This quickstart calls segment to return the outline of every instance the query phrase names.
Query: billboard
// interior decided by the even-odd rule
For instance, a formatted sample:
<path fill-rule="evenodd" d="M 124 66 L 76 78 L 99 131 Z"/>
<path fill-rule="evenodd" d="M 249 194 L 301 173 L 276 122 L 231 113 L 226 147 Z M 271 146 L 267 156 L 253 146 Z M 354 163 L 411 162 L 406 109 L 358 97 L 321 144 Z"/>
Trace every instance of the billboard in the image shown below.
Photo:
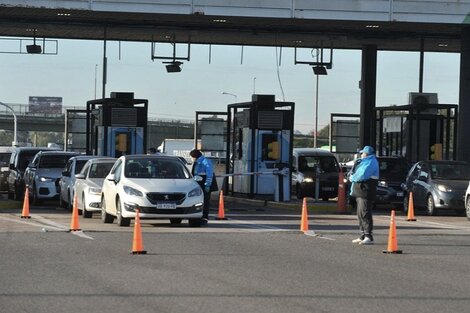
<path fill-rule="evenodd" d="M 62 97 L 49 97 L 33 96 L 29 96 L 29 113 L 37 113 L 58 114 L 62 114 Z"/>

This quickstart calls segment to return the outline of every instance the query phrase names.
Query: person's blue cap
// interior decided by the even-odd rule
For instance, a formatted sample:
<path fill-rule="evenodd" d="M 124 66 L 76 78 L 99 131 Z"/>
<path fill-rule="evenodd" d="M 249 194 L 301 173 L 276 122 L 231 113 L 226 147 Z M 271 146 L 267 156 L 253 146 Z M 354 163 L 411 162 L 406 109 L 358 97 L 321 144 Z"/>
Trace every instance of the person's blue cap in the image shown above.
<path fill-rule="evenodd" d="M 364 148 L 359 152 L 361 153 L 365 153 L 369 155 L 374 154 L 375 151 L 373 147 L 369 146 L 364 146 Z"/>

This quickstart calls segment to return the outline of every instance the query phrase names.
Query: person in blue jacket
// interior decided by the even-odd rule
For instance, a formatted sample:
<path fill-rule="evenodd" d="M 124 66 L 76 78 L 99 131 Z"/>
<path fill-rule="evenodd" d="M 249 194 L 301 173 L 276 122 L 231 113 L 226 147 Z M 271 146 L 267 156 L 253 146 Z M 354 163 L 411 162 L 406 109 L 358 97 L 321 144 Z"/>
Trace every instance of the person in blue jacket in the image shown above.
<path fill-rule="evenodd" d="M 210 196 L 212 190 L 213 190 L 215 182 L 213 169 L 212 162 L 203 155 L 200 150 L 194 149 L 190 151 L 190 155 L 193 160 L 192 174 L 200 176 L 204 179 L 199 183 L 203 191 L 204 195 L 204 200 L 202 222 L 203 225 L 208 223 L 209 214 Z"/>
<path fill-rule="evenodd" d="M 374 244 L 373 233 L 373 224 L 372 211 L 375 200 L 379 175 L 379 166 L 376 158 L 374 149 L 370 146 L 366 146 L 360 151 L 361 155 L 361 160 L 354 172 L 349 178 L 352 183 L 351 190 L 351 196 L 356 198 L 357 213 L 360 232 L 360 237 L 351 242 L 366 245 Z"/>

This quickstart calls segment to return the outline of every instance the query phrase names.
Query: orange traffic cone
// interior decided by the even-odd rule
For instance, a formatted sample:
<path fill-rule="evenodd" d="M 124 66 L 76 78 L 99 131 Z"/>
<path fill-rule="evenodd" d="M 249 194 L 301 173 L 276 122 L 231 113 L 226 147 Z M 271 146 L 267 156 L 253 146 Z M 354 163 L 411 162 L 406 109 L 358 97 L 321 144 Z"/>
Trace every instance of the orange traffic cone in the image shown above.
<path fill-rule="evenodd" d="M 224 205 L 223 190 L 220 190 L 219 197 L 219 204 L 218 215 L 216 219 L 219 220 L 227 220 L 227 218 L 225 216 L 224 210 Z"/>
<path fill-rule="evenodd" d="M 398 250 L 397 238 L 396 235 L 395 214 L 395 210 L 392 210 L 391 213 L 390 228 L 389 232 L 388 245 L 387 250 L 383 250 L 383 253 L 394 254 L 401 254 L 403 250 Z"/>
<path fill-rule="evenodd" d="M 337 209 L 337 213 L 342 214 L 347 213 L 346 200 L 346 193 L 344 179 L 344 175 L 341 169 L 339 174 L 338 191 Z"/>
<path fill-rule="evenodd" d="M 416 219 L 414 215 L 414 207 L 413 194 L 411 191 L 409 194 L 408 208 L 407 221 L 416 221 Z"/>
<path fill-rule="evenodd" d="M 28 187 L 26 187 L 25 192 L 23 207 L 22 212 L 21 218 L 25 218 L 27 219 L 31 218 L 30 214 L 29 203 L 29 191 Z"/>
<path fill-rule="evenodd" d="M 70 228 L 69 232 L 70 231 L 79 231 L 81 230 L 79 224 L 78 204 L 78 202 L 77 195 L 74 196 L 73 205 L 72 216 Z"/>
<path fill-rule="evenodd" d="M 136 214 L 134 224 L 133 244 L 132 249 L 132 254 L 145 254 L 148 252 L 144 250 L 143 245 L 141 230 L 141 227 L 139 213 L 139 209 L 136 209 Z"/>
<path fill-rule="evenodd" d="M 305 232 L 306 232 L 309 230 L 308 219 L 307 204 L 307 200 L 305 196 L 303 199 L 301 222 L 300 231 Z"/>

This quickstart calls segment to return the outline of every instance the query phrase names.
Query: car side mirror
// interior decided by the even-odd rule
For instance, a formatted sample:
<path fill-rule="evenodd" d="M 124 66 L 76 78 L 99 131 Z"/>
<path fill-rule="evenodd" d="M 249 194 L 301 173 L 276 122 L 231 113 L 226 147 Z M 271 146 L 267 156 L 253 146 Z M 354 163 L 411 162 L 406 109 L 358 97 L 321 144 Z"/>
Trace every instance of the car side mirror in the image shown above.
<path fill-rule="evenodd" d="M 10 170 L 14 170 L 14 164 L 9 164 L 9 168 Z"/>
<path fill-rule="evenodd" d="M 297 172 L 297 167 L 293 166 L 292 165 L 292 170 L 293 172 Z"/>
<path fill-rule="evenodd" d="M 28 167 L 32 168 L 36 168 L 36 165 L 35 167 L 34 162 L 33 164 L 32 162 L 28 164 Z"/>
<path fill-rule="evenodd" d="M 111 175 L 108 175 L 106 179 L 110 181 L 114 181 L 115 183 L 116 179 L 114 174 L 109 174 Z"/>
<path fill-rule="evenodd" d="M 80 173 L 78 174 L 76 174 L 75 177 L 77 179 L 85 179 L 85 175 Z"/>
<path fill-rule="evenodd" d="M 62 174 L 62 176 L 70 177 L 70 172 L 66 171 L 63 171 Z"/>
<path fill-rule="evenodd" d="M 192 178 L 197 182 L 199 182 L 203 181 L 203 177 L 199 176 L 200 175 L 196 175 Z"/>
<path fill-rule="evenodd" d="M 427 182 L 428 178 L 425 176 L 419 176 L 418 179 L 420 181 Z"/>

